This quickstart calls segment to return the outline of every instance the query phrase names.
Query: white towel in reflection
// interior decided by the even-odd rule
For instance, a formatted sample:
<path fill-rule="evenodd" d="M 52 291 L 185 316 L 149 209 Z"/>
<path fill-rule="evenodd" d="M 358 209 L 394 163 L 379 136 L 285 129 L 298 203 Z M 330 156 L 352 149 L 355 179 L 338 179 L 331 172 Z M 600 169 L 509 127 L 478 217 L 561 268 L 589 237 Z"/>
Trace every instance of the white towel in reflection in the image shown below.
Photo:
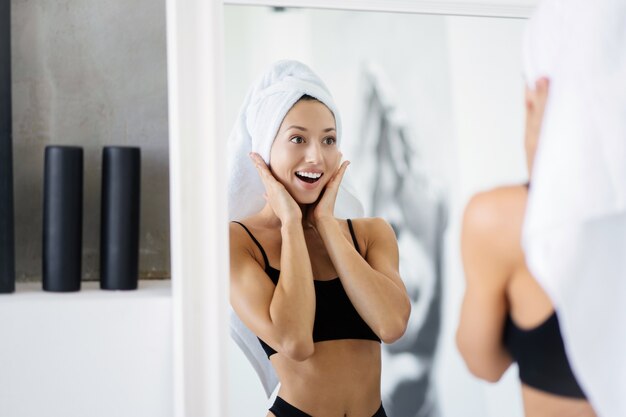
<path fill-rule="evenodd" d="M 283 60 L 275 63 L 252 85 L 247 94 L 228 140 L 228 170 L 229 220 L 241 220 L 261 210 L 265 204 L 264 195 L 265 189 L 248 155 L 252 151 L 259 153 L 266 163 L 270 164 L 270 152 L 272 144 L 282 121 L 289 110 L 305 94 L 314 97 L 326 105 L 334 115 L 336 124 L 336 137 L 339 145 L 341 137 L 341 120 L 333 99 L 325 84 L 309 67 L 297 61 Z M 231 308 L 230 317 L 231 336 L 242 350 L 259 376 L 268 398 L 277 385 L 278 379 L 267 357 L 255 335 L 249 330 Z M 363 217 L 363 207 L 352 191 L 345 176 L 338 194 L 335 211 L 337 217 Z"/>
<path fill-rule="evenodd" d="M 600 416 L 626 416 L 626 227 L 626 0 L 543 0 L 528 24 L 524 48 L 526 77 L 531 86 L 540 75 L 550 77 L 550 89 L 539 146 L 537 151 L 523 234 L 523 242 L 529 267 L 551 297 L 557 309 L 568 356 L 581 385 Z"/>

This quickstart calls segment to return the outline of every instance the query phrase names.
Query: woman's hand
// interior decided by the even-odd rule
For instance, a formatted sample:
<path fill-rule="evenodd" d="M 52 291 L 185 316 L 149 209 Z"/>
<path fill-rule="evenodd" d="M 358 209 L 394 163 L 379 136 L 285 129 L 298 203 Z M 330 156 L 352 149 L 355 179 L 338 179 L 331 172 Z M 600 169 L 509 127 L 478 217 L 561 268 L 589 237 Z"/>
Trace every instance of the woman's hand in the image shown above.
<path fill-rule="evenodd" d="M 525 100 L 526 114 L 525 146 L 526 150 L 527 165 L 529 177 L 532 171 L 535 155 L 541 131 L 545 107 L 547 100 L 549 85 L 549 81 L 546 77 L 537 79 L 534 90 L 527 88 Z"/>
<path fill-rule="evenodd" d="M 351 163 L 348 161 L 344 161 L 326 185 L 317 201 L 309 210 L 307 214 L 307 217 L 310 223 L 315 226 L 320 219 L 327 218 L 334 218 L 334 208 L 339 188 L 347 167 Z"/>
<path fill-rule="evenodd" d="M 258 153 L 251 152 L 250 156 L 254 164 L 265 187 L 266 192 L 264 196 L 267 201 L 276 215 L 280 220 L 282 225 L 292 222 L 296 222 L 301 223 L 302 217 L 302 212 L 299 206 L 283 185 L 274 177 L 266 163 Z"/>

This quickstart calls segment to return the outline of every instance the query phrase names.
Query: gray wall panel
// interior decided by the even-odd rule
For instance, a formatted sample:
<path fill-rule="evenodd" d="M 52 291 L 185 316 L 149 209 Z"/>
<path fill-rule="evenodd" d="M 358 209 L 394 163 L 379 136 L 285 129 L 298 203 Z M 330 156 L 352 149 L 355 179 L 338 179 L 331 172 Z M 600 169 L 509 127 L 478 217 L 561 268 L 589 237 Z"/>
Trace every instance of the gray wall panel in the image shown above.
<path fill-rule="evenodd" d="M 12 38 L 14 162 L 15 192 L 16 265 L 18 280 L 38 280 L 41 274 L 41 247 L 44 147 L 51 144 L 77 145 L 85 148 L 83 248 L 83 279 L 98 279 L 101 169 L 102 147 L 108 145 L 125 145 L 140 146 L 142 150 L 142 184 L 140 246 L 140 277 L 169 277 L 169 217 L 167 93 L 165 3 L 142 0 L 127 2 L 119 0 L 46 1 L 40 0 L 14 0 L 12 14 L 13 27 Z"/>

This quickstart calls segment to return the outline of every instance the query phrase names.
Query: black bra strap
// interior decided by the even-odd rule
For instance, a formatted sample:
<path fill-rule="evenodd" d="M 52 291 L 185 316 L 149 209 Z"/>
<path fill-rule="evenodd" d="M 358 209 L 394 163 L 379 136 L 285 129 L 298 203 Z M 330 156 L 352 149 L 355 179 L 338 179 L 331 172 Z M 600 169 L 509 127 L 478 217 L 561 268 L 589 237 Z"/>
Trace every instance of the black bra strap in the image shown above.
<path fill-rule="evenodd" d="M 356 250 L 360 253 L 359 245 L 358 244 L 353 227 L 351 219 L 347 219 L 347 221 L 352 239 Z"/>
<path fill-rule="evenodd" d="M 236 221 L 232 221 L 242 226 L 249 235 L 255 244 L 257 245 L 261 252 L 264 260 L 266 270 L 269 266 L 269 262 L 266 254 L 263 248 L 259 242 L 250 231 L 243 223 Z"/>

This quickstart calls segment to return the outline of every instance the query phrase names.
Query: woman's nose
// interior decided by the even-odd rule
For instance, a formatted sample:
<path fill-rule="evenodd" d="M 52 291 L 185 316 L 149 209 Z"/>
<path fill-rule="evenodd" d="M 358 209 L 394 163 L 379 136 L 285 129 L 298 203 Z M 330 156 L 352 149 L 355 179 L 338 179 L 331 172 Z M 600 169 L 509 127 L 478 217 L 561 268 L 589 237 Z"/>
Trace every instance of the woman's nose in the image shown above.
<path fill-rule="evenodd" d="M 322 153 L 319 144 L 315 143 L 310 143 L 308 147 L 307 148 L 305 158 L 306 162 L 311 163 L 316 163 L 322 160 Z"/>

